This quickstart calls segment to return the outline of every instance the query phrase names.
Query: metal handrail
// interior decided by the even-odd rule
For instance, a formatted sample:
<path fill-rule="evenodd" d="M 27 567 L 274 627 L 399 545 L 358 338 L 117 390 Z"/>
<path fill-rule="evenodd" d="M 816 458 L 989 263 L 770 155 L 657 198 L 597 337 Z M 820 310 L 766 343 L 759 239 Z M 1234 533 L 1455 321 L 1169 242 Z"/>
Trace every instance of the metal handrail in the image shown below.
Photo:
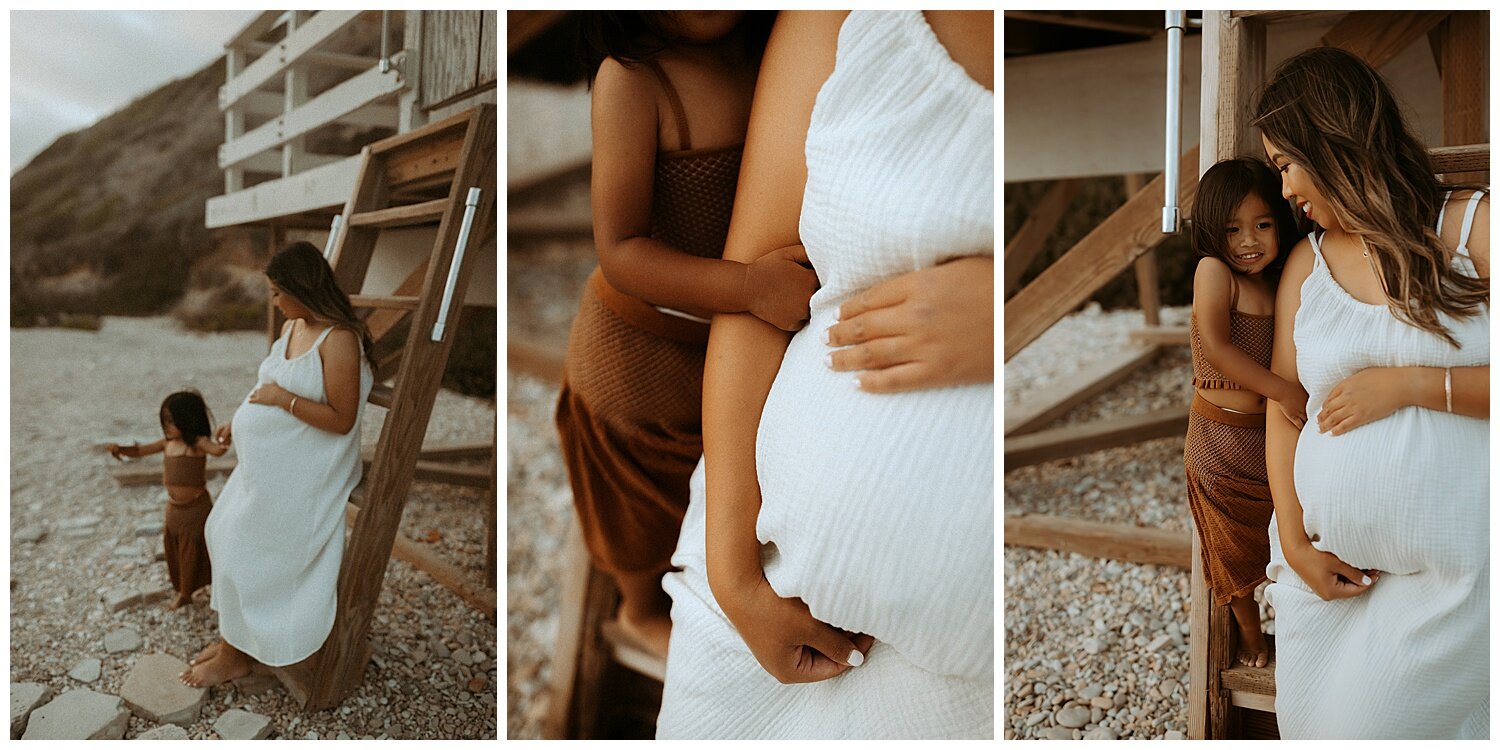
<path fill-rule="evenodd" d="M 1181 89 L 1182 41 L 1185 25 L 1185 11 L 1167 10 L 1164 15 L 1167 34 L 1166 114 L 1165 167 L 1164 171 L 1165 195 L 1162 216 L 1162 233 L 1175 234 L 1179 232 L 1179 208 L 1177 202 L 1179 193 L 1181 146 Z"/>
<path fill-rule="evenodd" d="M 470 188 L 466 196 L 464 213 L 454 255 L 451 262 L 437 319 L 430 338 L 434 342 L 442 342 L 446 325 L 455 292 L 456 282 L 461 269 L 474 218 L 482 191 L 479 187 Z"/>

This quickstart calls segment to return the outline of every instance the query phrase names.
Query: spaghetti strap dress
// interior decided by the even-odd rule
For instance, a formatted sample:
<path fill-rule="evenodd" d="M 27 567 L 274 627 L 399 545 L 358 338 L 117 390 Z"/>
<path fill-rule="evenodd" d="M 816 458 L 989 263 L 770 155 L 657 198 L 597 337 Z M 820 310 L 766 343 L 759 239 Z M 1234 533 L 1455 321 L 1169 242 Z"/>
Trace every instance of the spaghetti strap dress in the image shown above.
<path fill-rule="evenodd" d="M 1305 530 L 1314 548 L 1331 553 L 1355 568 L 1381 570 L 1379 581 L 1358 597 L 1323 601 L 1286 562 L 1274 518 L 1269 532 L 1272 547 L 1267 598 L 1276 611 L 1276 714 L 1282 738 L 1487 739 L 1489 723 L 1489 420 L 1411 406 L 1337 436 L 1317 431 L 1316 418 L 1333 386 L 1368 367 L 1465 367 L 1489 364 L 1489 304 L 1470 317 L 1437 316 L 1460 346 L 1395 318 L 1385 304 L 1368 304 L 1351 296 L 1330 273 L 1317 233 L 1310 235 L 1315 265 L 1303 285 L 1294 328 L 1298 374 L 1308 393 L 1308 422 L 1299 435 L 1292 470 Z M 1478 276 L 1466 246 L 1479 194 L 1468 204 L 1453 268 L 1460 274 Z"/>
<path fill-rule="evenodd" d="M 165 485 L 201 488 L 189 502 L 179 503 L 169 499 L 164 515 L 163 540 L 165 559 L 172 588 L 180 595 L 188 597 L 198 589 L 211 583 L 212 571 L 204 534 L 205 525 L 213 506 L 206 484 L 206 456 L 172 456 L 164 456 L 163 480 Z"/>
<path fill-rule="evenodd" d="M 315 654 L 330 633 L 336 612 L 336 587 L 344 541 L 345 505 L 361 478 L 360 444 L 362 417 L 373 381 L 369 366 L 361 356 L 358 410 L 354 427 L 344 436 L 314 427 L 275 405 L 249 403 L 248 394 L 233 416 L 231 431 L 238 461 L 208 519 L 204 532 L 213 565 L 211 605 L 218 613 L 220 634 L 226 642 L 267 666 L 287 666 Z M 297 357 L 287 358 L 288 332 L 276 341 L 258 369 L 257 386 L 274 381 L 306 403 L 325 403 L 323 364 L 319 349 L 333 327 L 320 334 L 310 349 Z"/>
<path fill-rule="evenodd" d="M 689 477 L 702 454 L 701 395 L 708 323 L 678 311 L 658 307 L 614 289 L 597 267 L 589 278 L 572 325 L 555 420 L 582 533 L 595 566 L 610 572 L 649 572 L 667 569 L 687 505 Z M 707 258 L 721 258 L 730 219 L 743 144 L 707 149 L 693 149 L 686 117 L 675 88 L 659 65 L 649 60 L 642 64 L 655 75 L 668 99 L 684 150 L 657 154 L 652 195 L 651 236 L 683 252 Z"/>

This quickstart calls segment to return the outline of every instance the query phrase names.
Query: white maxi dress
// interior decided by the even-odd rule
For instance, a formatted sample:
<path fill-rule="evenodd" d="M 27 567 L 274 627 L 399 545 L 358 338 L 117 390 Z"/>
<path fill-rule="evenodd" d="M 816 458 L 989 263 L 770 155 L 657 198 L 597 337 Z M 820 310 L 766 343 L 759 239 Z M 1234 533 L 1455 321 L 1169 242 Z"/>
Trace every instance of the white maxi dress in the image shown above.
<path fill-rule="evenodd" d="M 1383 570 L 1380 580 L 1361 596 L 1331 601 L 1320 600 L 1285 561 L 1274 516 L 1269 531 L 1271 549 L 1266 596 L 1276 611 L 1276 711 L 1282 738 L 1394 739 L 1488 738 L 1489 651 L 1488 420 L 1410 406 L 1339 436 L 1318 432 L 1315 419 L 1332 387 L 1366 367 L 1459 367 L 1489 364 L 1489 306 L 1473 318 L 1439 317 L 1462 346 L 1457 350 L 1438 336 L 1397 320 L 1384 305 L 1371 305 L 1351 297 L 1330 274 L 1317 237 L 1311 235 L 1315 266 L 1303 285 L 1294 330 L 1299 378 L 1308 392 L 1308 422 L 1298 438 L 1293 477 L 1312 547 L 1331 553 L 1354 568 Z M 1477 275 L 1466 246 L 1476 203 L 1468 204 L 1455 268 L 1466 275 Z"/>
<path fill-rule="evenodd" d="M 834 323 L 838 305 L 884 279 L 966 255 L 994 254 L 993 93 L 970 78 L 941 45 L 920 12 L 854 12 L 840 28 L 835 69 L 817 95 L 806 140 L 807 179 L 799 233 L 823 286 L 811 299 L 811 322 L 790 342 L 760 419 L 755 457 L 763 500 L 756 525 L 767 579 L 781 596 L 802 598 L 820 621 L 877 639 L 864 664 L 827 681 L 784 686 L 763 670 L 713 598 L 706 579 L 703 463 L 692 479 L 691 500 L 673 563 L 683 569 L 665 576 L 664 586 L 673 599 L 673 622 L 658 738 L 993 738 L 994 626 L 994 400 L 992 383 L 880 395 L 857 391 L 854 374 L 828 370 L 821 332 Z"/>
<path fill-rule="evenodd" d="M 367 363 L 361 357 L 359 411 L 354 427 L 343 436 L 308 425 L 280 407 L 243 401 L 234 414 L 231 428 L 238 461 L 205 525 L 205 539 L 213 566 L 211 605 L 218 613 L 223 640 L 265 665 L 284 666 L 298 662 L 318 651 L 331 630 L 336 610 L 336 587 L 344 541 L 345 504 L 361 477 L 360 426 L 373 378 Z M 320 349 L 331 327 L 302 356 L 286 359 L 287 334 L 278 339 L 258 369 L 257 386 L 273 381 L 297 396 L 300 403 L 323 403 L 326 399 Z"/>

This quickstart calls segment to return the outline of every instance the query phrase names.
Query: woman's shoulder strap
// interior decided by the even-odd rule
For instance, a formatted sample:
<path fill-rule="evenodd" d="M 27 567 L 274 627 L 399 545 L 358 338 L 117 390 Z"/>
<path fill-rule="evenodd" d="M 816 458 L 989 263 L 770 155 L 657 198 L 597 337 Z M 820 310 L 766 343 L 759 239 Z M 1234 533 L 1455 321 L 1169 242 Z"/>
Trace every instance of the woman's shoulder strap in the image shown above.
<path fill-rule="evenodd" d="M 1314 267 L 1323 262 L 1321 255 L 1321 246 L 1319 234 L 1317 230 L 1312 230 L 1307 236 L 1313 249 L 1314 257 Z"/>
<path fill-rule="evenodd" d="M 665 71 L 655 59 L 647 59 L 642 62 L 656 77 L 664 90 L 670 104 L 678 131 L 681 151 L 691 149 L 690 133 L 684 107 L 676 89 L 672 84 Z"/>
<path fill-rule="evenodd" d="M 1485 190 L 1474 190 L 1467 203 L 1460 237 L 1457 248 L 1457 253 L 1465 257 L 1469 256 L 1467 245 L 1479 203 L 1485 194 Z"/>

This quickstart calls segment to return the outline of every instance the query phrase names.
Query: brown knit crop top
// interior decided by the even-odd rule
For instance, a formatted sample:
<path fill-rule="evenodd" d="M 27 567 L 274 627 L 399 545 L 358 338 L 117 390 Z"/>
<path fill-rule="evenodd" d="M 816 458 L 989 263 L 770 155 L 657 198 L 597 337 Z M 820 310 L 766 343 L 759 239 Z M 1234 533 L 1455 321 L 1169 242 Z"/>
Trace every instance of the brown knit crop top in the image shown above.
<path fill-rule="evenodd" d="M 172 456 L 168 455 L 163 458 L 163 481 L 165 485 L 190 487 L 195 486 L 204 486 L 206 482 L 206 456 Z"/>
<path fill-rule="evenodd" d="M 1232 280 L 1230 306 L 1230 343 L 1243 351 L 1263 367 L 1270 368 L 1274 332 L 1274 315 L 1258 315 L 1240 312 L 1234 309 L 1237 298 L 1238 284 Z M 1236 383 L 1215 368 L 1205 355 L 1195 314 L 1190 325 L 1190 344 L 1194 375 L 1193 387 L 1209 390 L 1243 390 L 1242 386 Z"/>

